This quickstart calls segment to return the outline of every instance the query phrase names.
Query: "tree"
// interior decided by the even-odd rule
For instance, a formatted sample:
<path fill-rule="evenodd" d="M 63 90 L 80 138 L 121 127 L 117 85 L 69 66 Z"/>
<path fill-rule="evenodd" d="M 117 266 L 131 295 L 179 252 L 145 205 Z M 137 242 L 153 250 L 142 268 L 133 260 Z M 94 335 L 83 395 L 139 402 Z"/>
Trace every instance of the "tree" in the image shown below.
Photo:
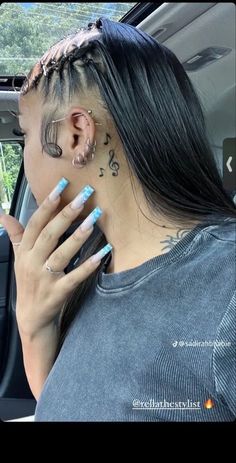
<path fill-rule="evenodd" d="M 26 9 L 19 3 L 2 3 L 0 6 L 0 75 L 14 75 L 18 73 L 28 73 L 30 69 L 45 52 L 51 46 L 58 41 L 64 36 L 74 32 L 78 29 L 97 19 L 101 16 L 106 16 L 114 20 L 118 20 L 137 3 L 80 3 L 32 3 L 32 7 Z"/>
<path fill-rule="evenodd" d="M 0 190 L 0 203 L 5 202 L 5 198 L 6 200 L 11 202 L 19 170 L 22 160 L 22 147 L 17 143 L 9 143 L 1 143 L 1 156 L 0 163 L 1 161 Z"/>

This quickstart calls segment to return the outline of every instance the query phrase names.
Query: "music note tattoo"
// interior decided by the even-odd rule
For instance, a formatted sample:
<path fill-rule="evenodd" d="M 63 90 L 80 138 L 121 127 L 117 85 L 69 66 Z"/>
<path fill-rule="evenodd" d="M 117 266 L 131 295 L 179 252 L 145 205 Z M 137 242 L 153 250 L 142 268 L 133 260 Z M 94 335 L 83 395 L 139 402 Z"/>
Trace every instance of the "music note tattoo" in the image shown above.
<path fill-rule="evenodd" d="M 100 168 L 100 172 L 101 172 L 99 176 L 100 177 L 104 176 L 103 171 L 105 171 L 105 169 L 104 168 Z"/>
<path fill-rule="evenodd" d="M 107 145 L 109 141 L 107 140 L 112 138 L 111 137 L 107 132 L 106 134 L 106 142 L 105 140 L 104 145 Z"/>
<path fill-rule="evenodd" d="M 111 173 L 113 174 L 111 175 L 116 176 L 118 175 L 119 166 L 119 163 L 115 161 L 113 161 L 113 159 L 115 155 L 114 150 L 110 150 L 109 153 L 110 158 L 109 165 L 110 168 L 116 172 Z"/>
<path fill-rule="evenodd" d="M 118 162 L 117 161 L 113 161 L 113 159 L 115 155 L 114 150 L 110 150 L 109 153 L 110 160 L 109 161 L 109 167 L 113 170 L 112 175 L 117 177 L 119 168 L 120 167 Z M 107 132 L 106 134 L 106 140 L 104 143 L 104 145 L 108 145 L 109 141 L 110 139 L 111 141 L 111 137 Z M 100 172 L 99 177 L 105 176 L 104 175 L 105 168 L 100 168 Z"/>

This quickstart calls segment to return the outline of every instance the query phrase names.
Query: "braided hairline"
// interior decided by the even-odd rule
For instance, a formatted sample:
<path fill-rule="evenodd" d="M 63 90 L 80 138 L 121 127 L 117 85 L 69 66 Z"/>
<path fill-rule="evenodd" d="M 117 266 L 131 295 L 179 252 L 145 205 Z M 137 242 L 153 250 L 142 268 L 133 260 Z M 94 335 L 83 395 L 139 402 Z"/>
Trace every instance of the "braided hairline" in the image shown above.
<path fill-rule="evenodd" d="M 29 84 L 29 80 L 27 79 L 22 88 L 22 93 L 27 93 L 31 89 L 36 88 L 42 76 L 48 77 L 53 71 L 61 71 L 64 65 L 68 62 L 69 64 L 75 61 L 80 59 L 85 65 L 90 63 L 94 63 L 94 60 L 85 55 L 87 51 L 88 51 L 86 46 L 86 50 L 74 49 L 64 57 L 63 55 L 56 61 L 52 59 L 48 63 L 46 67 L 42 62 L 39 63 L 41 68 L 39 72 L 31 82 L 30 85 L 26 86 L 26 82 Z M 91 45 L 90 48 L 91 50 Z"/>
<path fill-rule="evenodd" d="M 69 44 L 67 44 L 67 49 L 70 46 L 74 46 L 70 52 L 65 54 L 63 53 L 56 61 L 53 57 L 45 65 L 45 59 L 41 59 L 37 64 L 40 66 L 40 70 L 29 85 L 29 79 L 26 78 L 26 80 L 23 85 L 21 91 L 23 94 L 27 93 L 29 90 L 37 87 L 41 78 L 43 75 L 46 77 L 54 71 L 61 71 L 65 63 L 67 62 L 70 64 L 79 59 L 86 65 L 95 62 L 92 58 L 87 56 L 86 53 L 92 51 L 95 47 L 94 41 L 90 41 L 85 45 L 79 48 L 77 48 L 75 43 L 69 41 Z M 73 34 L 68 34 L 67 39 L 71 38 L 72 40 L 75 38 L 79 31 L 83 31 L 95 29 L 102 29 L 102 26 L 100 18 L 93 23 L 88 23 L 87 30 L 86 28 L 82 28 L 78 30 Z M 58 49 L 58 45 L 65 42 L 66 36 L 63 39 L 50 47 L 46 55 L 46 57 L 50 54 L 49 51 L 54 47 Z"/>

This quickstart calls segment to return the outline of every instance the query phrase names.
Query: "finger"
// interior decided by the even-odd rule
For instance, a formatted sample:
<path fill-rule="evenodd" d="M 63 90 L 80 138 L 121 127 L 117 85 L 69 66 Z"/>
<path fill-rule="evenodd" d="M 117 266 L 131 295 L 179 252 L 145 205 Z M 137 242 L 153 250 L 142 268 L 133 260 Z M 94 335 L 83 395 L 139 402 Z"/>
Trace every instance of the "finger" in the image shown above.
<path fill-rule="evenodd" d="M 6 230 L 8 234 L 10 240 L 12 244 L 22 242 L 22 238 L 24 233 L 24 227 L 19 223 L 17 219 L 9 215 L 5 214 L 4 214 L 0 216 L 0 221 L 3 226 Z M 13 246 L 14 254 L 18 248 L 18 247 Z"/>
<path fill-rule="evenodd" d="M 84 203 L 91 195 L 95 191 L 91 186 L 86 186 L 74 199 L 70 204 L 66 206 L 46 225 L 38 237 L 35 243 L 34 248 L 34 252 L 39 262 L 44 263 L 54 250 L 57 244 L 59 239 L 65 232 L 78 216 L 84 207 Z M 96 210 L 100 208 L 96 208 L 94 215 L 93 213 L 94 220 L 91 220 L 91 225 L 96 222 L 95 217 L 97 211 L 97 215 L 102 215 Z M 76 206 L 76 209 L 73 208 Z"/>
<path fill-rule="evenodd" d="M 43 202 L 36 211 L 31 217 L 25 229 L 24 235 L 22 239 L 21 246 L 22 250 L 28 250 L 32 249 L 39 235 L 43 229 L 48 223 L 52 216 L 56 212 L 60 202 L 60 195 L 68 185 L 69 181 L 63 177 L 58 183 L 54 189 L 50 194 Z"/>
<path fill-rule="evenodd" d="M 66 295 L 70 294 L 81 282 L 87 279 L 89 275 L 93 273 L 100 263 L 102 258 L 109 252 L 113 249 L 110 243 L 106 244 L 101 250 L 87 260 L 77 268 L 58 280 L 57 284 L 58 286 L 58 291 L 62 292 Z"/>
<path fill-rule="evenodd" d="M 71 260 L 80 249 L 85 242 L 91 234 L 94 228 L 93 226 L 86 231 L 82 231 L 80 225 L 69 238 L 53 252 L 50 256 L 50 262 L 47 264 L 55 271 L 63 271 L 69 264 Z"/>

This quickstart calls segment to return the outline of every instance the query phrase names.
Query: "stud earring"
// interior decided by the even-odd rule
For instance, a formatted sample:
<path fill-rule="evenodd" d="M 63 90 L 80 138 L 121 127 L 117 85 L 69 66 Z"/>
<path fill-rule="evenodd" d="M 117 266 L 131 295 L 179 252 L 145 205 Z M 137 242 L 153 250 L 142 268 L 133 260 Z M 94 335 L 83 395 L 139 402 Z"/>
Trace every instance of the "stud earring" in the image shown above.
<path fill-rule="evenodd" d="M 92 110 L 89 109 L 87 112 L 88 112 L 88 114 L 92 115 Z M 103 124 L 95 122 L 95 125 L 100 125 L 100 126 Z M 93 119 L 93 116 L 92 117 Z"/>

